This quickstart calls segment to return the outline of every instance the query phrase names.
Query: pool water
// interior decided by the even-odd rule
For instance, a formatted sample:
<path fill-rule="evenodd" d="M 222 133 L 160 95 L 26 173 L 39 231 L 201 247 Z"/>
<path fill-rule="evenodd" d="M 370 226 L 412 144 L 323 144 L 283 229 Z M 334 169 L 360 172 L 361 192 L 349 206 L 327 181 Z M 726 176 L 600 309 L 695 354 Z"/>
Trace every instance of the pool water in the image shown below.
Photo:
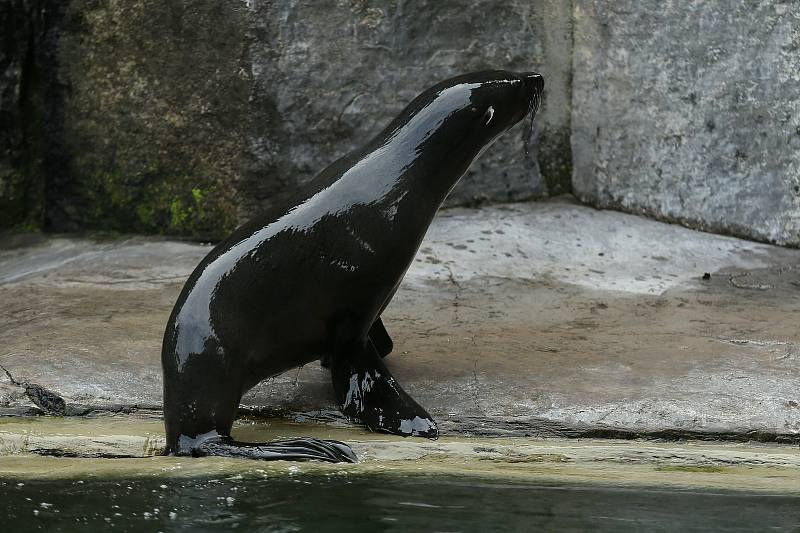
<path fill-rule="evenodd" d="M 230 530 L 276 532 L 313 531 L 439 531 L 443 532 L 568 531 L 800 531 L 800 496 L 732 491 L 721 492 L 649 488 L 626 488 L 586 485 L 542 485 L 445 476 L 354 475 L 345 471 L 307 474 L 292 468 L 277 475 L 264 472 L 215 477 L 175 477 L 155 476 L 72 479 L 0 479 L 0 532 L 31 531 L 226 531 Z"/>

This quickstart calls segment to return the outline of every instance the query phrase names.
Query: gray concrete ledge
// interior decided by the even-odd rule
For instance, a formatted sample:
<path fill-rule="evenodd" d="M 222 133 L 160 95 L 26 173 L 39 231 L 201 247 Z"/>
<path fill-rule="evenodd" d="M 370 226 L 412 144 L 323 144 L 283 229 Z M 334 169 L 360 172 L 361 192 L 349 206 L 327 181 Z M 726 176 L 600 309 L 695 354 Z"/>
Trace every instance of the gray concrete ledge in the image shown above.
<path fill-rule="evenodd" d="M 440 421 L 445 434 L 635 437 L 650 436 L 800 441 L 800 344 L 796 319 L 800 307 L 800 251 L 699 232 L 615 212 L 594 210 L 563 201 L 446 211 L 437 218 L 403 284 L 384 316 L 396 348 L 386 361 L 402 385 Z M 158 410 L 161 401 L 160 342 L 167 317 L 184 279 L 210 247 L 196 244 L 139 238 L 103 242 L 54 236 L 24 243 L 7 239 L 0 255 L 0 361 L 18 380 L 39 384 L 64 396 L 73 415 L 99 410 L 130 411 L 140 407 Z M 266 381 L 248 393 L 242 402 L 253 411 L 337 419 L 327 371 L 314 364 Z M 38 411 L 21 390 L 3 377 L 0 386 L 0 408 L 4 414 L 33 414 Z"/>
<path fill-rule="evenodd" d="M 0 421 L 0 478 L 11 479 L 65 478 L 155 476 L 171 480 L 197 475 L 201 476 L 331 474 L 354 476 L 379 474 L 422 475 L 426 476 L 449 475 L 492 478 L 515 482 L 574 484 L 597 484 L 792 494 L 800 494 L 800 450 L 795 446 L 779 445 L 636 441 L 584 439 L 557 439 L 444 437 L 435 442 L 422 439 L 409 439 L 369 433 L 354 427 L 335 428 L 328 424 L 305 423 L 299 424 L 238 422 L 233 433 L 239 439 L 262 442 L 280 437 L 303 435 L 347 441 L 359 456 L 359 464 L 341 464 L 274 462 L 213 458 L 157 457 L 164 445 L 160 420 L 154 417 L 120 416 L 99 416 L 79 420 L 44 418 Z"/>

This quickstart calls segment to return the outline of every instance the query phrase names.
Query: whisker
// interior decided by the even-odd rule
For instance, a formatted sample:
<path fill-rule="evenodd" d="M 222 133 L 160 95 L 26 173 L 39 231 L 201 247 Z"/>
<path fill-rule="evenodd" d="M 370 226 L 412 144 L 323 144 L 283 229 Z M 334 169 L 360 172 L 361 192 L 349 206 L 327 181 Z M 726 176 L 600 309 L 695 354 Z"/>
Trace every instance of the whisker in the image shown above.
<path fill-rule="evenodd" d="M 529 121 L 526 128 L 523 131 L 523 135 L 522 137 L 524 150 L 526 157 L 530 157 L 530 148 L 533 135 L 534 119 L 540 105 L 542 94 L 537 92 L 531 100 L 527 114 L 529 117 Z"/>

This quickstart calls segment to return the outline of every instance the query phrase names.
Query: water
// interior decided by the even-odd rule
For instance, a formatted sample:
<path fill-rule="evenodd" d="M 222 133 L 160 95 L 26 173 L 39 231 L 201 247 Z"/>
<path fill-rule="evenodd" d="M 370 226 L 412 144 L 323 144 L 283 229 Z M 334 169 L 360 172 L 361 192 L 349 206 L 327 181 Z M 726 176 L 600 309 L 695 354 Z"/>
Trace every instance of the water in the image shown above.
<path fill-rule="evenodd" d="M 0 530 L 5 532 L 24 531 L 162 531 L 228 531 L 232 529 L 269 532 L 320 531 L 587 531 L 800 531 L 800 497 L 738 492 L 703 492 L 673 489 L 617 488 L 598 486 L 533 485 L 444 476 L 353 475 L 346 472 L 304 474 L 291 467 L 288 473 L 238 475 L 215 478 L 148 476 L 105 479 L 5 479 L 0 482 Z"/>

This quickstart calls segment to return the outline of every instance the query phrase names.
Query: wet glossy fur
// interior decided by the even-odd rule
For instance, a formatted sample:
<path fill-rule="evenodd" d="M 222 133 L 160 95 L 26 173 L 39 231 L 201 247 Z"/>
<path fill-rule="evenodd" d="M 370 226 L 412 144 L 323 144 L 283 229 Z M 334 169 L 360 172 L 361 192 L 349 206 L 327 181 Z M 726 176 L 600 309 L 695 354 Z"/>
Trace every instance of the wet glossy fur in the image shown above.
<path fill-rule="evenodd" d="M 324 169 L 286 205 L 264 213 L 237 229 L 208 254 L 189 277 L 170 317 L 163 342 L 164 404 L 168 452 L 178 454 L 244 455 L 259 458 L 317 458 L 325 460 L 353 460 L 344 444 L 310 439 L 264 445 L 248 445 L 231 440 L 230 429 L 242 394 L 262 380 L 321 358 L 331 368 L 333 384 L 344 413 L 378 431 L 435 438 L 439 434 L 433 419 L 401 389 L 381 360 L 391 349 L 391 341 L 379 318 L 396 291 L 442 201 L 481 151 L 502 133 L 525 117 L 538 104 L 543 84 L 540 75 L 493 71 L 466 75 L 440 83 L 417 97 L 385 130 L 366 145 Z M 287 452 L 281 457 L 281 443 Z"/>

